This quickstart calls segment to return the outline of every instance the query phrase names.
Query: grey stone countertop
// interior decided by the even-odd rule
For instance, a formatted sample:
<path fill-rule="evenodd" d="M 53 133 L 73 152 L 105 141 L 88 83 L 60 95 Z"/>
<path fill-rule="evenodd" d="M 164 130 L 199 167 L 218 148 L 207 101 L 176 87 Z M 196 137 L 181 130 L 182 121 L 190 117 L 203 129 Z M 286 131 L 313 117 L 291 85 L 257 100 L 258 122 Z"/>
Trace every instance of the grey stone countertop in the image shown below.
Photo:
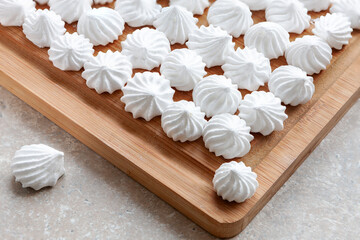
<path fill-rule="evenodd" d="M 212 236 L 153 194 L 43 116 L 0 86 L 0 239 L 172 239 L 215 239 Z M 360 231 L 360 100 L 340 122 L 281 189 L 261 211 L 243 232 L 232 239 L 344 239 L 348 240 L 359 239 Z M 54 188 L 47 188 L 38 192 L 28 189 L 23 189 L 20 184 L 15 182 L 11 173 L 10 164 L 14 152 L 22 146 L 34 143 L 43 143 L 65 152 L 65 163 L 66 173 Z"/>

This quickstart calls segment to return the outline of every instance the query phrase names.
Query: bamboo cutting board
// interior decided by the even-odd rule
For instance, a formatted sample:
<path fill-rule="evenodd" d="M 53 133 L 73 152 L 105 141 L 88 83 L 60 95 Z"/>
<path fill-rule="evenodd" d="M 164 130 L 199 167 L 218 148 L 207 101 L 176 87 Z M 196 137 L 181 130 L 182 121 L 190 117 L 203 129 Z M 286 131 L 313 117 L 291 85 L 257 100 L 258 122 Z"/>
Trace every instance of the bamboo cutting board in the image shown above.
<path fill-rule="evenodd" d="M 340 51 L 334 51 L 332 63 L 326 71 L 314 76 L 316 92 L 312 100 L 307 104 L 296 107 L 286 107 L 289 118 L 285 123 L 284 131 L 274 133 L 267 137 L 255 134 L 251 152 L 243 158 L 234 160 L 243 161 L 257 173 L 260 185 L 254 197 L 241 204 L 229 203 L 221 200 L 213 190 L 212 179 L 215 171 L 225 160 L 209 152 L 204 146 L 202 139 L 188 143 L 173 142 L 162 132 L 159 116 L 149 122 L 132 118 L 131 114 L 124 111 L 124 105 L 120 100 L 121 90 L 112 95 L 106 94 L 99 95 L 93 90 L 86 87 L 85 81 L 81 77 L 81 72 L 64 72 L 54 67 L 48 59 L 47 49 L 39 49 L 25 38 L 20 27 L 0 27 L 0 84 L 26 102 L 102 156 L 215 236 L 222 237 L 231 237 L 241 232 L 254 217 L 314 149 L 357 99 L 360 95 L 360 31 L 355 31 L 350 44 Z M 95 47 L 96 51 L 121 50 L 120 42 L 135 29 L 126 26 L 125 33 L 115 42 L 105 47 Z M 182 92 L 176 91 L 175 100 L 185 99 L 191 101 L 191 92 Z M 263 11 L 253 12 L 253 18 L 256 23 L 265 20 Z M 286 60 L 282 57 L 271 62 L 273 68 L 286 64 Z M 219 66 L 207 70 L 209 74 L 224 74 Z M 199 16 L 199 25 L 207 25 L 206 16 Z M 243 47 L 243 37 L 235 39 L 237 47 Z M 75 25 L 66 25 L 70 33 L 75 30 Z M 313 19 L 327 13 L 311 13 Z M 168 5 L 168 1 L 158 1 L 164 6 Z M 292 34 L 292 40 L 301 35 Z M 172 49 L 184 47 L 176 44 Z M 310 29 L 303 34 L 311 34 Z M 267 86 L 260 89 L 267 90 Z M 249 92 L 242 91 L 243 95 Z"/>

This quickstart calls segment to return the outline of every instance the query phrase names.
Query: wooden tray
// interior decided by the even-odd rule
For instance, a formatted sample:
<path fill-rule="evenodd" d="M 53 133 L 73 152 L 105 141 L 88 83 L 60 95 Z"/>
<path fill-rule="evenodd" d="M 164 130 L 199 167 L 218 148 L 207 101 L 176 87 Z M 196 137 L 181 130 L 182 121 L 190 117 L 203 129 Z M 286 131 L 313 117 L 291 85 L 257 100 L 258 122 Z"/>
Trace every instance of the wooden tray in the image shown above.
<path fill-rule="evenodd" d="M 124 112 L 124 104 L 120 102 L 121 90 L 112 95 L 106 94 L 99 95 L 93 90 L 87 88 L 80 72 L 64 72 L 54 67 L 48 59 L 47 49 L 39 49 L 25 38 L 20 27 L 0 27 L 0 84 L 30 105 L 92 149 L 208 231 L 217 237 L 231 237 L 241 232 L 345 113 L 360 95 L 360 31 L 355 31 L 350 44 L 341 51 L 335 51 L 331 66 L 324 72 L 315 76 L 316 93 L 308 104 L 297 107 L 287 107 L 289 118 L 285 123 L 285 130 L 266 137 L 255 135 L 251 152 L 245 157 L 236 161 L 243 161 L 257 172 L 260 186 L 254 197 L 241 204 L 229 203 L 221 200 L 213 190 L 212 181 L 215 170 L 226 160 L 216 157 L 206 149 L 202 140 L 189 143 L 174 142 L 165 135 L 161 129 L 159 117 L 149 122 L 133 119 L 130 113 Z M 96 51 L 107 50 L 121 50 L 120 41 L 125 39 L 126 35 L 135 29 L 126 26 L 125 33 L 118 41 L 106 47 L 96 47 Z M 191 93 L 177 92 L 174 99 L 191 99 Z M 264 11 L 254 12 L 254 22 L 264 21 Z M 271 62 L 273 68 L 286 64 L 286 60 L 282 57 Z M 209 74 L 222 74 L 221 67 L 207 69 Z M 206 17 L 202 15 L 198 24 L 207 24 Z M 240 38 L 235 40 L 237 46 L 243 47 L 243 40 Z M 66 26 L 70 32 L 74 32 L 74 26 Z M 312 14 L 313 19 L 326 13 Z M 160 1 L 163 6 L 168 5 L 167 1 Z M 183 46 L 176 45 L 172 48 L 178 48 Z M 294 34 L 292 40 L 299 36 Z"/>

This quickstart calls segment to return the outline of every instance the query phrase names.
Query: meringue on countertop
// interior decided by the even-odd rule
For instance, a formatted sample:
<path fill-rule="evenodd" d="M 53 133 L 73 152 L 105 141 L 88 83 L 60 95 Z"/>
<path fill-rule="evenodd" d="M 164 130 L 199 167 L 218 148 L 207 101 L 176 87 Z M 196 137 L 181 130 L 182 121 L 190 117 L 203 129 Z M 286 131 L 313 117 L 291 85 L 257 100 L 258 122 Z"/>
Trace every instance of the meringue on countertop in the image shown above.
<path fill-rule="evenodd" d="M 330 0 L 298 0 L 304 4 L 304 5 L 308 10 L 309 11 L 319 12 L 323 10 L 327 10 L 329 8 L 330 4 Z"/>
<path fill-rule="evenodd" d="M 189 11 L 193 13 L 193 14 L 197 14 L 201 15 L 204 13 L 204 9 L 208 7 L 210 5 L 209 0 L 170 0 L 170 6 L 176 5 L 184 7 Z"/>
<path fill-rule="evenodd" d="M 246 121 L 247 125 L 251 127 L 251 132 L 260 133 L 265 136 L 269 135 L 274 131 L 281 131 L 284 127 L 283 123 L 288 117 L 285 113 L 286 107 L 281 104 L 281 99 L 274 96 L 274 94 L 270 92 L 259 91 L 255 91 L 250 94 L 247 94 L 241 102 L 239 108 L 239 116 Z"/>
<path fill-rule="evenodd" d="M 242 157 L 246 155 L 250 151 L 251 147 L 250 143 L 254 138 L 250 133 L 250 127 L 247 126 L 245 121 L 237 116 L 225 113 L 213 117 L 208 121 L 204 128 L 203 133 L 203 139 L 207 148 L 217 156 L 222 156 L 226 159 L 230 159 Z"/>
<path fill-rule="evenodd" d="M 337 1 L 333 1 L 332 6 L 330 9 L 331 14 L 332 13 L 341 13 L 348 17 L 350 19 L 351 23 L 351 27 L 354 29 L 360 29 L 360 1 L 358 0 L 335 0 Z"/>
<path fill-rule="evenodd" d="M 60 15 L 64 21 L 70 24 L 74 22 L 79 20 L 83 13 L 84 13 L 90 10 L 93 3 L 93 0 L 49 0 L 48 5 L 50 6 L 50 10 L 51 10 Z"/>
<path fill-rule="evenodd" d="M 37 2 L 42 5 L 46 4 L 50 1 L 48 0 L 34 0 Z"/>
<path fill-rule="evenodd" d="M 239 1 L 243 2 L 248 5 L 251 10 L 256 11 L 260 10 L 264 10 L 266 9 L 268 5 L 270 0 L 241 0 Z"/>
<path fill-rule="evenodd" d="M 252 197 L 255 193 L 259 185 L 257 178 L 257 174 L 252 171 L 250 167 L 246 167 L 244 163 L 240 162 L 233 161 L 226 163 L 222 164 L 216 171 L 213 180 L 213 185 L 217 195 L 230 202 L 236 201 L 234 202 L 240 203 Z"/>
<path fill-rule="evenodd" d="M 163 76 L 170 81 L 171 86 L 181 91 L 188 91 L 192 90 L 199 81 L 201 81 L 206 74 L 205 67 L 205 63 L 203 63 L 202 58 L 195 52 L 191 50 L 185 48 L 183 49 L 177 49 L 168 54 L 162 63 L 160 71 Z"/>
<path fill-rule="evenodd" d="M 31 0 L 1 0 L 0 3 L 0 24 L 4 26 L 21 26 L 24 22 L 25 17 L 36 10 L 35 6 L 35 2 Z"/>

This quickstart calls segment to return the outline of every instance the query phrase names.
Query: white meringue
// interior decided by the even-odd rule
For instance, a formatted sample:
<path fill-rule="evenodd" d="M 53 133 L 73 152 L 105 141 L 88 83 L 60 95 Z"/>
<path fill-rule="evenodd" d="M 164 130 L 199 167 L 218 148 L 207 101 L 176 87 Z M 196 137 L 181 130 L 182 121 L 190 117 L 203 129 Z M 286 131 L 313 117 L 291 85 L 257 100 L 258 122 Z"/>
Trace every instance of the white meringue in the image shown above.
<path fill-rule="evenodd" d="M 243 34 L 253 25 L 252 14 L 248 6 L 244 3 L 238 0 L 220 0 L 222 1 L 217 1 L 210 7 L 207 15 L 207 19 L 210 24 L 220 27 L 231 35 L 237 38 L 238 37 Z"/>
<path fill-rule="evenodd" d="M 111 94 L 115 91 L 123 88 L 126 82 L 131 78 L 132 74 L 132 66 L 128 58 L 117 51 L 115 53 L 109 50 L 105 53 L 101 52 L 95 57 L 85 63 L 84 68 L 85 69 L 81 76 L 86 79 L 86 83 L 89 88 L 95 89 L 98 94 L 102 93 L 107 92 Z"/>
<path fill-rule="evenodd" d="M 250 151 L 251 147 L 250 143 L 254 138 L 250 133 L 250 127 L 246 126 L 246 122 L 242 119 L 237 116 L 226 113 L 218 115 L 211 118 L 205 126 L 203 132 L 203 139 L 207 148 L 217 156 L 222 156 L 226 159 L 230 159 L 242 157 L 246 155 Z"/>
<path fill-rule="evenodd" d="M 213 181 L 214 188 L 217 193 L 217 195 L 230 202 L 236 201 L 234 202 L 240 203 L 252 197 L 255 193 L 259 185 L 257 178 L 257 174 L 252 171 L 250 167 L 246 167 L 244 163 L 240 162 L 233 161 L 231 162 L 222 164 L 219 169 L 217 169 L 214 176 Z"/>
<path fill-rule="evenodd" d="M 27 38 L 36 45 L 41 48 L 45 47 L 49 47 L 52 41 L 66 32 L 65 26 L 65 22 L 61 20 L 61 17 L 54 12 L 47 9 L 43 10 L 40 9 L 32 13 L 27 16 L 23 25 L 23 31 Z"/>
<path fill-rule="evenodd" d="M 347 17 L 342 14 L 335 13 L 331 14 L 327 14 L 326 16 L 321 16 L 315 23 L 315 27 L 312 31 L 315 35 L 323 39 L 332 47 L 339 50 L 342 49 L 343 45 L 347 45 L 352 37 L 351 33 L 352 33 L 353 29 L 351 27 L 351 23 Z"/>
<path fill-rule="evenodd" d="M 93 46 L 88 39 L 87 39 L 82 35 L 78 35 L 75 31 L 73 34 L 65 33 L 65 35 L 59 37 L 52 41 L 50 47 L 48 51 L 49 59 L 53 62 L 54 66 L 64 71 L 78 71 L 84 66 L 85 62 L 89 61 L 93 56 L 94 51 Z"/>
<path fill-rule="evenodd" d="M 132 27 L 138 27 L 148 25 L 152 25 L 157 15 L 160 13 L 162 6 L 156 3 L 156 0 L 120 0 L 115 2 L 115 10 L 118 11 L 128 25 Z"/>
<path fill-rule="evenodd" d="M 197 14 L 201 15 L 204 13 L 204 9 L 208 7 L 210 5 L 209 0 L 170 0 L 170 6 L 175 5 L 181 6 L 185 8 L 189 11 L 193 13 L 193 14 Z"/>
<path fill-rule="evenodd" d="M 120 101 L 125 102 L 125 111 L 132 113 L 134 118 L 143 117 L 146 121 L 150 121 L 153 118 L 162 114 L 165 108 L 173 102 L 173 96 L 175 91 L 170 87 L 170 82 L 162 76 L 157 73 L 147 72 L 142 73 L 136 73 L 133 79 L 129 80 L 126 86 L 122 90 L 124 94 Z"/>
<path fill-rule="evenodd" d="M 225 76 L 231 79 L 233 84 L 237 84 L 238 88 L 253 91 L 257 90 L 260 86 L 264 86 L 269 79 L 271 72 L 271 67 L 269 59 L 265 57 L 262 53 L 257 52 L 257 50 L 246 47 L 242 50 L 239 48 L 231 55 L 227 58 L 225 63 L 222 67 Z"/>
<path fill-rule="evenodd" d="M 227 32 L 223 30 L 219 27 L 215 27 L 212 25 L 205 27 L 203 24 L 201 27 L 189 35 L 189 40 L 186 44 L 189 49 L 193 50 L 199 54 L 202 58 L 208 68 L 223 65 L 228 55 L 234 51 L 235 44 L 232 40 L 232 38 Z"/>
<path fill-rule="evenodd" d="M 1 0 L 0 3 L 0 24 L 4 26 L 21 26 L 24 22 L 25 17 L 36 10 L 35 6 L 35 2 L 31 0 Z"/>
<path fill-rule="evenodd" d="M 146 27 L 135 31 L 131 34 L 127 35 L 127 39 L 121 43 L 122 47 L 122 53 L 127 56 L 130 60 L 134 68 L 140 68 L 148 70 L 152 70 L 154 68 L 159 66 L 171 50 L 170 48 L 170 44 L 164 33 Z"/>
<path fill-rule="evenodd" d="M 231 82 L 231 80 L 223 76 L 217 75 L 210 75 L 201 81 L 197 83 L 193 91 L 193 99 L 196 105 L 200 107 L 203 112 L 205 112 L 207 117 L 211 117 L 218 114 L 227 113 L 233 114 L 236 112 L 242 97 L 241 93 L 237 90 L 237 86 Z"/>
<path fill-rule="evenodd" d="M 252 26 L 246 33 L 244 39 L 245 46 L 251 48 L 255 48 L 259 52 L 263 53 L 266 58 L 273 59 L 277 58 L 283 55 L 290 42 L 290 36 L 288 32 L 280 25 L 276 23 L 268 22 L 262 22 Z"/>
<path fill-rule="evenodd" d="M 360 29 L 360 1 L 358 0 L 337 0 L 335 1 L 334 1 L 330 10 L 331 13 L 341 13 L 343 14 L 350 19 L 351 23 L 351 27 L 354 29 Z"/>
<path fill-rule="evenodd" d="M 251 10 L 256 11 L 260 10 L 264 10 L 266 9 L 268 5 L 270 0 L 241 0 L 239 1 L 243 2 L 248 5 Z"/>
<path fill-rule="evenodd" d="M 181 91 L 188 91 L 192 90 L 199 81 L 201 81 L 206 74 L 205 67 L 205 63 L 202 62 L 202 58 L 195 52 L 191 50 L 187 49 L 176 49 L 169 54 L 163 61 L 161 66 L 160 71 L 163 76 L 170 81 L 171 86 Z"/>
<path fill-rule="evenodd" d="M 37 2 L 42 5 L 46 4 L 50 1 L 48 0 L 34 0 Z"/>
<path fill-rule="evenodd" d="M 48 5 L 50 6 L 50 10 L 51 10 L 60 15 L 64 21 L 70 24 L 74 22 L 79 20 L 83 13 L 84 13 L 90 10 L 93 2 L 93 0 L 49 0 Z"/>
<path fill-rule="evenodd" d="M 288 64 L 298 67 L 305 71 L 309 75 L 313 75 L 314 73 L 318 73 L 322 70 L 326 69 L 327 65 L 329 65 L 332 58 L 332 50 L 330 46 L 326 42 L 320 38 L 316 36 L 311 36 L 307 35 L 301 38 L 298 38 L 293 42 L 288 47 L 285 54 Z"/>
<path fill-rule="evenodd" d="M 274 131 L 281 131 L 284 127 L 283 123 L 288 117 L 285 113 L 286 107 L 281 105 L 281 101 L 280 98 L 275 97 L 273 93 L 269 92 L 259 91 L 255 91 L 250 94 L 247 94 L 241 102 L 239 108 L 239 116 L 246 121 L 247 125 L 251 127 L 251 132 L 258 133 L 258 132 L 266 136 L 270 134 Z"/>
<path fill-rule="evenodd" d="M 183 142 L 188 141 L 194 141 L 201 137 L 204 126 L 206 123 L 205 117 L 205 113 L 201 112 L 200 108 L 195 106 L 195 103 L 182 100 L 181 101 L 173 103 L 164 109 L 161 119 L 161 125 L 163 129 L 167 136 L 175 141 L 179 141 Z"/>
<path fill-rule="evenodd" d="M 292 66 L 288 65 L 286 66 L 282 66 L 276 69 L 271 75 L 268 85 L 270 90 L 274 95 L 282 100 L 285 104 L 295 106 L 307 103 L 312 97 L 315 91 L 315 87 L 313 83 L 313 77 L 307 76 L 305 72 L 299 68 Z"/>
<path fill-rule="evenodd" d="M 330 0 L 298 0 L 304 4 L 304 5 L 308 10 L 309 11 L 319 12 L 323 10 L 327 10 L 329 8 L 330 4 Z"/>
<path fill-rule="evenodd" d="M 113 2 L 115 0 L 93 0 L 95 4 L 104 4 Z"/>
<path fill-rule="evenodd" d="M 16 181 L 21 183 L 23 188 L 30 187 L 36 190 L 46 187 L 51 186 L 55 186 L 59 178 L 65 173 L 64 164 L 64 153 L 56 150 L 48 146 L 41 144 L 33 144 L 24 146 L 16 152 L 11 164 L 12 172 L 16 179 Z"/>

